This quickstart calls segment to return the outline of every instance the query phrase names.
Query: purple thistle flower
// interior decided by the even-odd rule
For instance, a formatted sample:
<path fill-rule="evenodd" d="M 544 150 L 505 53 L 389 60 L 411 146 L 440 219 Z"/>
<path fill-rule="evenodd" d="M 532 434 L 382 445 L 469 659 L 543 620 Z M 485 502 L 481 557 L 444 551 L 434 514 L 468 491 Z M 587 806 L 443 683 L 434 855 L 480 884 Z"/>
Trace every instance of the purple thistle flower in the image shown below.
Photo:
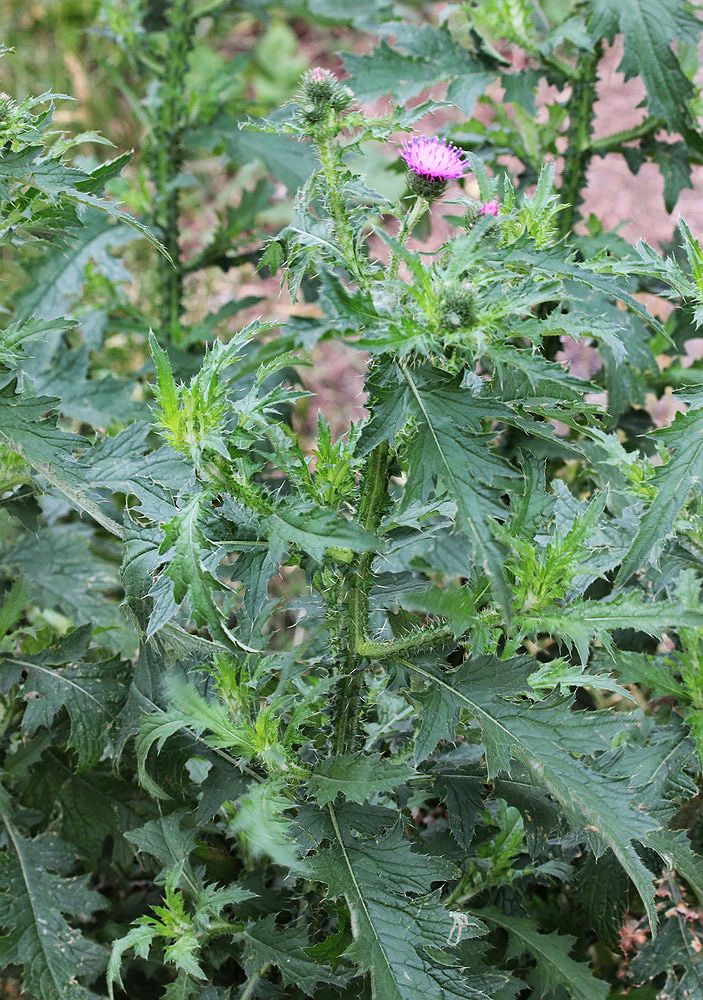
<path fill-rule="evenodd" d="M 463 154 L 457 147 L 438 137 L 415 137 L 404 143 L 401 147 L 400 155 L 410 171 L 419 177 L 434 181 L 446 181 L 459 178 L 463 176 L 466 166 Z"/>
<path fill-rule="evenodd" d="M 499 215 L 500 203 L 497 198 L 484 203 L 479 207 L 479 213 L 484 216 L 491 216 L 496 217 Z"/>

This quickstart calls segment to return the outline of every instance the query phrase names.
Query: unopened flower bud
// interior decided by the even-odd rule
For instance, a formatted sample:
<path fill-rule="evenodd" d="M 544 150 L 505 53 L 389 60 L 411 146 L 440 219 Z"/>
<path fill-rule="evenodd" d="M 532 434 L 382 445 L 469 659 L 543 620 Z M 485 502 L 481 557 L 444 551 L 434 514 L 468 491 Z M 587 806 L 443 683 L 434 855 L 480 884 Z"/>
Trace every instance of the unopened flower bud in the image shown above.
<path fill-rule="evenodd" d="M 451 282 L 446 284 L 442 290 L 441 299 L 442 320 L 448 326 L 454 328 L 464 328 L 472 326 L 476 319 L 476 310 L 474 293 L 470 287 L 457 282 Z"/>
<path fill-rule="evenodd" d="M 10 96 L 5 93 L 0 93 L 0 123 L 5 123 L 11 116 L 15 110 L 16 106 L 15 103 Z"/>
<path fill-rule="evenodd" d="M 500 208 L 500 203 L 497 198 L 481 204 L 479 210 L 480 215 L 487 216 L 498 217 Z"/>
<path fill-rule="evenodd" d="M 339 81 L 335 74 L 328 70 L 320 67 L 314 67 L 304 74 L 302 82 L 302 89 L 303 103 L 306 107 L 306 114 L 310 116 L 306 106 L 313 106 L 323 111 L 328 107 L 339 113 L 348 109 L 354 99 L 354 95 L 350 88 Z"/>

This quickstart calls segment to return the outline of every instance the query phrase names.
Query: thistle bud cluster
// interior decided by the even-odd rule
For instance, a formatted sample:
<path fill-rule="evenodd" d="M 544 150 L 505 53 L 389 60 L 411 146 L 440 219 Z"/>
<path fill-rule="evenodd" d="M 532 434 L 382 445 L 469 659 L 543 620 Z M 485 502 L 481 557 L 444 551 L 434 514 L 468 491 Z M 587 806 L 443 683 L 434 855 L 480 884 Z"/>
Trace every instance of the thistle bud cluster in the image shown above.
<path fill-rule="evenodd" d="M 24 105 L 18 105 L 7 93 L 0 93 L 0 146 L 20 138 L 34 127 L 34 119 Z"/>
<path fill-rule="evenodd" d="M 339 80 L 332 71 L 319 67 L 314 67 L 305 73 L 302 80 L 301 95 L 301 109 L 303 117 L 309 124 L 315 124 L 325 119 L 330 113 L 341 114 L 349 109 L 354 99 L 353 91 Z"/>
<path fill-rule="evenodd" d="M 470 286 L 457 282 L 447 282 L 441 290 L 441 314 L 444 324 L 449 327 L 457 329 L 471 327 L 476 321 L 476 306 L 474 293 Z"/>
<path fill-rule="evenodd" d="M 4 93 L 0 93 L 0 125 L 4 125 L 13 115 L 17 106 L 10 96 Z"/>

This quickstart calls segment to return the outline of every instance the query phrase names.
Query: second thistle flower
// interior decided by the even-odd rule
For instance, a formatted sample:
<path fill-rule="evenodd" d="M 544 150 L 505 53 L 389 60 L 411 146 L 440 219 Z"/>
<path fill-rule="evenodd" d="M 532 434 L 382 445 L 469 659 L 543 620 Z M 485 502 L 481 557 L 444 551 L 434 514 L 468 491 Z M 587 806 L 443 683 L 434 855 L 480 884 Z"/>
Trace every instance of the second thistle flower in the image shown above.
<path fill-rule="evenodd" d="M 461 178 L 465 172 L 466 164 L 462 151 L 447 141 L 436 137 L 415 137 L 402 144 L 400 154 L 408 169 L 408 183 L 410 188 L 416 195 L 430 199 L 438 197 L 445 191 L 448 181 Z"/>

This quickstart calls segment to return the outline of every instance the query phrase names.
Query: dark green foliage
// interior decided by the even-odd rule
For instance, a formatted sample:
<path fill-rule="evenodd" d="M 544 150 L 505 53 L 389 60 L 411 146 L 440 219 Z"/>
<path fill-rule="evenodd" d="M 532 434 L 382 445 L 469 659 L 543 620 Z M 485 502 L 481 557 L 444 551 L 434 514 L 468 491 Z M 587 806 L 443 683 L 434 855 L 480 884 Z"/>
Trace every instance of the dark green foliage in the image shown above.
<path fill-rule="evenodd" d="M 141 120 L 147 157 L 120 179 L 127 156 L 88 167 L 50 126 L 52 98 L 0 101 L 0 242 L 10 266 L 0 344 L 0 960 L 30 1000 L 303 1000 L 602 1000 L 621 996 L 694 998 L 701 993 L 703 658 L 700 362 L 681 362 L 703 315 L 703 248 L 683 222 L 670 256 L 591 226 L 588 236 L 573 232 L 592 156 L 622 150 L 634 170 L 651 159 L 664 171 L 669 206 L 687 183 L 699 142 L 693 127 L 698 98 L 685 40 L 697 38 L 701 22 L 685 0 L 532 4 L 523 0 L 454 5 L 440 27 L 418 9 L 407 21 L 388 3 L 327 4 L 126 3 L 104 0 L 100 20 L 133 95 L 147 94 Z M 451 125 L 481 199 L 457 196 L 442 245 L 417 253 L 407 243 L 443 211 L 437 190 L 385 197 L 371 150 L 446 106 L 428 101 L 408 112 L 401 103 L 440 82 L 463 117 L 481 100 L 494 117 Z M 317 342 L 365 352 L 367 415 L 337 436 L 330 414 L 308 423 L 300 370 Z M 237 314 L 261 301 L 246 296 L 191 322 L 187 275 L 254 264 L 280 274 L 303 315 L 245 325 Z M 649 116 L 635 134 L 593 139 L 593 105 L 604 41 L 624 33 L 624 71 L 645 81 Z M 327 70 L 304 70 L 285 14 L 376 34 L 377 48 L 346 56 L 349 85 Z M 181 215 L 203 208 L 194 179 L 202 156 L 231 172 L 255 158 L 236 208 L 228 204 L 197 251 L 185 255 Z M 642 404 L 671 374 L 692 387 L 675 398 L 687 411 L 652 434 Z M 254 49 L 231 62 L 209 43 L 229 23 L 257 29 Z M 261 226 L 283 184 L 296 195 L 277 236 Z M 664 324 L 643 306 L 641 291 L 669 299 L 673 311 Z M 375 118 L 358 102 L 390 93 L 399 103 Z M 540 116 L 534 96 L 544 79 L 562 93 Z M 502 41 L 522 50 L 526 68 L 515 70 L 500 54 Z M 569 363 L 578 347 L 591 362 L 589 376 Z M 111 198 L 117 188 L 154 233 Z M 511 178 L 501 165 L 508 152 L 522 164 Z M 506 101 L 485 94 L 499 78 Z M 566 158 L 558 190 L 555 153 Z"/>

